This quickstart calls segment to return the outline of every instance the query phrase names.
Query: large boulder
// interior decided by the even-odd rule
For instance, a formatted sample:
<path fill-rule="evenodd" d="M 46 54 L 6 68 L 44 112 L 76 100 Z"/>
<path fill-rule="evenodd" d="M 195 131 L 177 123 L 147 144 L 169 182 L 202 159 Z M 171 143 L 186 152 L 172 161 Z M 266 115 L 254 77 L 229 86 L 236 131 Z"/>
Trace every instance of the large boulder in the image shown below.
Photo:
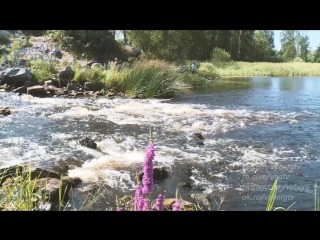
<path fill-rule="evenodd" d="M 32 74 L 28 69 L 22 68 L 7 68 L 7 69 L 1 72 L 0 75 L 0 81 L 1 79 L 2 83 L 13 84 L 22 84 L 27 81 L 31 81 L 32 79 Z"/>
<path fill-rule="evenodd" d="M 38 85 L 40 84 L 36 81 L 25 81 L 23 84 L 24 86 L 29 87 Z"/>
<path fill-rule="evenodd" d="M 30 95 L 37 97 L 44 97 L 48 96 L 48 94 L 46 90 L 43 86 L 37 85 L 39 86 L 28 87 L 27 89 L 27 93 Z"/>
<path fill-rule="evenodd" d="M 58 78 L 61 80 L 70 80 L 74 77 L 75 73 L 70 66 L 67 66 L 66 68 L 58 73 Z"/>

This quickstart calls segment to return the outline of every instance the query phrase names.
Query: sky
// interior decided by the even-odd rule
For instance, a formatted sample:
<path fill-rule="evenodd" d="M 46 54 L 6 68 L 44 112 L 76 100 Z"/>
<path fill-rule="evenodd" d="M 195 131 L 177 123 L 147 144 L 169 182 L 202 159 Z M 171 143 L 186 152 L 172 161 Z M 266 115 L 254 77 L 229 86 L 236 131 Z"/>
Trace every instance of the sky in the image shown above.
<path fill-rule="evenodd" d="M 311 50 L 316 50 L 317 47 L 320 43 L 320 30 L 311 30 L 307 31 L 308 35 L 309 35 L 310 49 Z M 281 46 L 280 37 L 281 30 L 275 30 L 274 37 L 275 48 L 276 50 L 280 50 Z"/>

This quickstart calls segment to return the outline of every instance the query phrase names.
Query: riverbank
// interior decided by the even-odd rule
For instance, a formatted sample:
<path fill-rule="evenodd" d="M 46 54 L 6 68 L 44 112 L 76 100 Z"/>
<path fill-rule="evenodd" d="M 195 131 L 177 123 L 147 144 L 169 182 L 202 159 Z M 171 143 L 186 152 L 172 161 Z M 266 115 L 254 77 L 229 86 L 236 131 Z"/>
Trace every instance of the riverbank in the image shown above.
<path fill-rule="evenodd" d="M 305 63 L 301 62 L 279 63 L 255 62 L 256 63 L 242 62 L 234 62 L 236 63 L 226 65 L 225 67 L 216 67 L 216 74 L 221 77 L 252 77 L 256 76 L 277 77 L 315 77 L 320 76 L 320 63 Z"/>
<path fill-rule="evenodd" d="M 231 62 L 227 64 L 215 64 L 207 62 L 198 63 L 198 74 L 192 74 L 188 68 L 189 62 L 180 65 L 158 60 L 143 60 L 133 59 L 132 61 L 123 63 L 111 62 L 106 66 L 96 62 L 89 62 L 85 64 L 81 64 L 77 61 L 69 63 L 56 61 L 54 62 L 44 62 L 40 60 L 28 63 L 27 68 L 22 68 L 16 76 L 10 72 L 5 73 L 11 77 L 2 77 L 0 84 L 0 90 L 5 91 L 14 91 L 21 94 L 28 93 L 34 96 L 45 96 L 76 97 L 100 96 L 130 98 L 171 98 L 180 95 L 190 94 L 194 88 L 201 87 L 205 87 L 212 83 L 216 78 L 241 77 L 252 77 L 256 76 L 267 77 L 295 77 L 320 76 L 320 63 L 303 63 L 299 62 L 285 63 L 265 63 Z M 2 67 L 2 72 L 8 71 L 9 67 Z"/>
<path fill-rule="evenodd" d="M 207 85 L 207 79 L 202 76 L 189 73 L 181 73 L 178 67 L 164 61 L 155 60 L 147 61 L 137 61 L 130 63 L 117 64 L 116 62 L 112 62 L 107 65 L 103 65 L 99 63 L 90 62 L 85 65 L 75 62 L 66 65 L 61 65 L 55 62 L 43 62 L 39 60 L 35 63 L 31 62 L 24 66 L 17 68 L 13 68 L 9 65 L 2 67 L 2 76 L 0 80 L 0 88 L 6 91 L 15 91 L 21 93 L 28 93 L 34 96 L 61 96 L 67 94 L 75 96 L 91 95 L 98 92 L 99 95 L 114 96 L 120 96 L 146 98 L 170 98 L 179 95 L 190 94 L 193 88 Z M 36 95 L 31 93 L 36 91 Z"/>

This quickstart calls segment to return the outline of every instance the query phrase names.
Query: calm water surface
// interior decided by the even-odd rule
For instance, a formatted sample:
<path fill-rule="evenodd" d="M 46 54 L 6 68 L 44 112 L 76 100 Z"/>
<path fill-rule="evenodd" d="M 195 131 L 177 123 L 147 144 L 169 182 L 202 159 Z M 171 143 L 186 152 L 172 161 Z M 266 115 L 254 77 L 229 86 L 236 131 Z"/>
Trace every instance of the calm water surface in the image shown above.
<path fill-rule="evenodd" d="M 169 177 L 160 183 L 156 183 L 154 197 L 163 192 L 168 197 L 174 197 L 177 187 L 184 199 L 197 202 L 199 207 L 204 210 L 217 210 L 220 199 L 224 199 L 219 210 L 265 210 L 269 192 L 274 181 L 278 176 L 278 191 L 275 206 L 288 207 L 295 202 L 290 210 L 313 210 L 314 183 L 320 180 L 320 151 L 318 145 L 320 138 L 320 78 L 283 78 L 256 77 L 252 78 L 222 79 L 215 81 L 212 87 L 198 90 L 192 95 L 164 101 L 160 100 L 102 99 L 95 100 L 81 99 L 35 98 L 27 95 L 19 96 L 13 93 L 0 93 L 0 107 L 9 106 L 12 110 L 12 115 L 0 118 L 0 166 L 5 166 L 28 162 L 34 165 L 57 169 L 61 169 L 66 163 L 73 166 L 68 175 L 81 177 L 85 184 L 99 182 L 112 189 L 111 198 L 119 197 L 135 191 L 135 173 L 142 169 L 145 148 L 148 143 L 148 127 L 153 126 L 156 149 L 155 166 L 165 166 L 169 173 Z M 96 140 L 99 150 L 86 149 L 78 145 L 76 140 L 87 135 Z M 195 132 L 201 133 L 205 138 L 204 145 L 197 145 L 190 136 Z M 110 199 L 95 205 L 93 209 L 100 210 L 112 206 Z M 184 188 L 182 183 L 188 183 L 192 188 Z"/>

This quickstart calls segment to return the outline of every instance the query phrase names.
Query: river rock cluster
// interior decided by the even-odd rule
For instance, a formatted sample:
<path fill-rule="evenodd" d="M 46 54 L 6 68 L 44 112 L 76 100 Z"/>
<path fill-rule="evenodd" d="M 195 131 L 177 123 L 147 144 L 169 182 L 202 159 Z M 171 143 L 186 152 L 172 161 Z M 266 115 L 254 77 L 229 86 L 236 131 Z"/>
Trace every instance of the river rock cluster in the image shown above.
<path fill-rule="evenodd" d="M 21 59 L 18 67 L 14 67 L 12 63 L 8 60 L 4 61 L 1 65 L 0 70 L 0 91 L 10 91 L 15 92 L 19 94 L 27 94 L 31 95 L 35 97 L 65 97 L 69 98 L 88 97 L 94 97 L 103 96 L 112 97 L 119 96 L 120 93 L 111 90 L 107 92 L 101 89 L 97 89 L 91 82 L 86 82 L 82 85 L 78 84 L 73 80 L 75 73 L 71 67 L 72 66 L 68 66 L 57 74 L 57 76 L 50 79 L 44 82 L 44 86 L 34 79 L 32 74 L 25 65 L 26 65 L 25 59 Z M 93 65 L 99 63 L 91 63 Z"/>

